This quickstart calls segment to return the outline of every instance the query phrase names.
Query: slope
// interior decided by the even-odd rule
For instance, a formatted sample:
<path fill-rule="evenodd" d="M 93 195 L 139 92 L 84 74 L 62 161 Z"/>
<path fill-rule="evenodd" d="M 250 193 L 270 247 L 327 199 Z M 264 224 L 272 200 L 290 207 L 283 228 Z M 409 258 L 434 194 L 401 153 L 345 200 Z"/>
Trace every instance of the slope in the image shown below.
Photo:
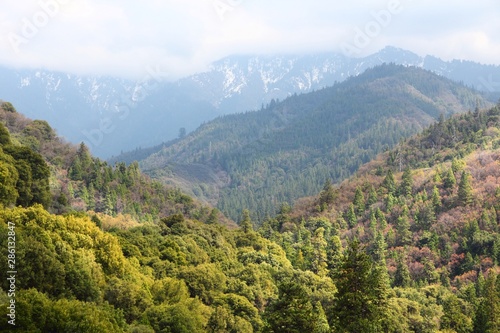
<path fill-rule="evenodd" d="M 3 139 L 0 143 L 0 152 L 7 154 L 3 180 L 9 179 L 13 181 L 10 187 L 4 188 L 1 200 L 6 205 L 13 204 L 25 207 L 36 203 L 43 204 L 50 212 L 59 213 L 92 212 L 96 220 L 103 216 L 106 226 L 124 227 L 146 221 L 157 222 L 163 216 L 179 213 L 204 221 L 210 216 L 211 208 L 201 204 L 175 188 L 169 187 L 151 179 L 140 172 L 137 162 L 126 167 L 125 163 L 117 163 L 113 166 L 92 156 L 85 145 L 74 146 L 61 139 L 47 122 L 42 120 L 30 120 L 17 111 L 11 103 L 5 102 L 0 105 L 0 129 Z M 223 216 L 214 211 L 215 215 L 226 224 L 233 224 Z M 14 165 L 16 170 L 11 170 L 10 165 Z"/>
<path fill-rule="evenodd" d="M 276 207 L 282 202 L 292 202 L 297 198 L 317 193 L 327 178 L 338 181 L 346 178 L 378 153 L 396 144 L 400 139 L 416 133 L 429 124 L 441 114 L 447 115 L 472 109 L 478 104 L 487 104 L 478 93 L 444 78 L 417 68 L 391 65 L 377 67 L 337 85 L 307 94 L 293 96 L 280 103 L 274 101 L 259 111 L 221 117 L 204 125 L 183 139 L 176 141 L 139 163 L 141 167 L 149 175 L 166 183 L 174 184 L 196 196 L 217 205 L 224 213 L 233 218 L 240 216 L 242 209 L 247 208 L 257 213 L 256 218 L 261 221 L 265 216 L 274 214 Z"/>
<path fill-rule="evenodd" d="M 500 269 L 500 235 L 499 220 L 500 170 L 498 163 L 500 156 L 500 104 L 490 109 L 456 115 L 447 120 L 443 119 L 361 167 L 356 174 L 336 187 L 327 182 L 318 196 L 300 199 L 293 208 L 283 207 L 276 217 L 266 220 L 260 229 L 260 233 L 282 245 L 294 266 L 315 272 L 326 269 L 331 276 L 345 276 L 346 272 L 339 263 L 339 249 L 355 239 L 368 254 L 374 265 L 381 265 L 386 281 L 392 288 L 386 303 L 390 307 L 397 305 L 392 314 L 405 313 L 395 331 L 424 332 L 494 332 L 500 322 L 498 276 Z M 335 280 L 339 292 L 336 296 L 352 305 L 352 299 L 342 298 L 341 280 Z M 340 326 L 349 325 L 345 312 L 338 315 Z M 324 243 L 314 241 L 319 233 Z M 380 288 L 375 283 L 372 288 Z"/>

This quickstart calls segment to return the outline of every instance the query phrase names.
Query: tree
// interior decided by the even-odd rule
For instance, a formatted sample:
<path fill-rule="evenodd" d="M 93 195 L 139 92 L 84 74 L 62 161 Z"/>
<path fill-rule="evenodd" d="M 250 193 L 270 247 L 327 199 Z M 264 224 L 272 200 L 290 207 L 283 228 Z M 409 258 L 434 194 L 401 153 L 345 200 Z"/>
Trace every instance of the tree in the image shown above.
<path fill-rule="evenodd" d="M 439 191 L 439 190 L 436 185 L 434 185 L 432 193 L 432 198 L 431 196 L 432 203 L 434 207 L 435 212 L 439 211 L 442 205 L 441 197 Z"/>
<path fill-rule="evenodd" d="M 443 180 L 443 184 L 446 189 L 453 189 L 456 184 L 456 179 L 452 169 L 450 168 L 446 174 Z"/>
<path fill-rule="evenodd" d="M 325 275 L 327 271 L 327 253 L 326 251 L 327 243 L 324 237 L 325 229 L 322 227 L 319 228 L 314 231 L 314 237 L 312 238 L 311 243 L 313 247 L 313 251 L 312 270 L 317 274 L 321 276 Z"/>
<path fill-rule="evenodd" d="M 357 225 L 357 217 L 355 212 L 354 205 L 351 203 L 346 213 L 345 214 L 345 218 L 347 221 L 349 227 L 352 228 Z"/>
<path fill-rule="evenodd" d="M 498 277 L 491 269 L 485 282 L 484 293 L 475 317 L 474 326 L 474 333 L 484 332 L 485 333 L 500 333 L 500 292 L 498 287 L 497 289 L 497 281 Z"/>
<path fill-rule="evenodd" d="M 397 265 L 394 277 L 394 286 L 401 287 L 405 288 L 410 286 L 411 280 L 410 273 L 404 256 L 402 255 L 398 255 L 397 258 Z"/>
<path fill-rule="evenodd" d="M 4 102 L 1 104 L 1 108 L 8 112 L 15 113 L 17 112 L 14 106 L 9 102 Z"/>
<path fill-rule="evenodd" d="M 388 194 L 394 194 L 396 188 L 395 181 L 393 173 L 391 169 L 389 169 L 384 180 L 382 184 L 383 187 L 387 190 Z"/>
<path fill-rule="evenodd" d="M 218 222 L 218 218 L 219 210 L 217 208 L 213 208 L 208 218 L 207 219 L 206 223 L 209 224 L 217 224 Z"/>
<path fill-rule="evenodd" d="M 361 246 L 359 241 L 355 239 L 349 242 L 344 259 L 337 274 L 333 278 L 338 289 L 330 317 L 331 325 L 338 327 L 340 332 L 350 332 L 365 333 L 378 332 L 382 331 L 381 322 L 384 315 L 383 303 L 386 296 L 384 292 L 379 288 L 373 286 L 380 286 L 384 284 L 380 279 L 380 274 L 376 274 L 376 270 L 373 269 L 370 257 L 366 254 Z"/>
<path fill-rule="evenodd" d="M 253 231 L 253 227 L 252 222 L 250 217 L 250 213 L 248 209 L 244 209 L 242 213 L 242 217 L 240 223 L 240 227 L 244 233 L 248 233 L 252 231 Z"/>
<path fill-rule="evenodd" d="M 473 199 L 472 192 L 472 187 L 470 179 L 470 174 L 465 171 L 462 171 L 461 177 L 458 189 L 458 196 L 459 202 L 463 205 L 469 205 L 471 204 Z"/>
<path fill-rule="evenodd" d="M 324 185 L 319 197 L 319 203 L 321 210 L 325 210 L 327 206 L 333 203 L 337 195 L 329 178 L 327 180 Z"/>
<path fill-rule="evenodd" d="M 402 180 L 399 191 L 400 194 L 407 197 L 411 196 L 413 187 L 413 181 L 411 173 L 411 169 L 407 168 L 403 171 Z"/>
<path fill-rule="evenodd" d="M 266 324 L 263 332 L 275 333 L 279 333 L 283 332 L 292 333 L 313 332 L 317 323 L 313 307 L 311 303 L 310 298 L 305 288 L 299 283 L 291 281 L 285 281 L 279 285 L 279 293 L 278 298 L 270 302 L 263 315 Z"/>
<path fill-rule="evenodd" d="M 363 214 L 365 210 L 365 198 L 363 193 L 360 187 L 358 186 L 356 189 L 354 198 L 353 203 L 354 206 L 356 211 L 356 214 L 359 216 Z"/>
<path fill-rule="evenodd" d="M 412 235 L 410 229 L 410 223 L 408 215 L 408 209 L 406 205 L 405 205 L 401 214 L 397 219 L 396 222 L 396 227 L 398 242 L 401 245 L 409 245 L 411 241 L 412 237 Z"/>
<path fill-rule="evenodd" d="M 186 128 L 182 127 L 179 130 L 178 138 L 181 139 L 183 139 L 186 135 Z"/>

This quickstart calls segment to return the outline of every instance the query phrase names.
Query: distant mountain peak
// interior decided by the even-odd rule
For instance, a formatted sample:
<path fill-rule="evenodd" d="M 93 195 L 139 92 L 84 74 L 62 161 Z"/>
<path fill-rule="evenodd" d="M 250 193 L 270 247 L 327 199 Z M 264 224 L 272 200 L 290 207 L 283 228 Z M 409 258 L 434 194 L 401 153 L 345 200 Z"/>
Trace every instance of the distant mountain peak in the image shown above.
<path fill-rule="evenodd" d="M 31 118 L 47 119 L 61 134 L 73 142 L 85 141 L 96 155 L 103 157 L 140 147 L 152 146 L 175 138 L 181 128 L 191 131 L 204 122 L 221 115 L 259 109 L 273 99 L 280 100 L 297 93 L 304 93 L 328 87 L 383 63 L 393 63 L 424 68 L 444 76 L 490 93 L 496 100 L 500 95 L 500 66 L 488 66 L 466 61 L 443 61 L 431 56 L 422 57 L 404 49 L 388 46 L 374 54 L 361 58 L 349 58 L 341 54 L 331 53 L 321 53 L 309 55 L 240 55 L 226 57 L 213 63 L 206 72 L 198 73 L 174 82 L 155 82 L 150 86 L 128 80 L 110 77 L 84 76 L 40 70 L 12 70 L 0 67 L 0 84 L 2 91 L 0 98 L 10 101 Z M 113 130 L 103 129 L 103 124 L 109 124 Z"/>

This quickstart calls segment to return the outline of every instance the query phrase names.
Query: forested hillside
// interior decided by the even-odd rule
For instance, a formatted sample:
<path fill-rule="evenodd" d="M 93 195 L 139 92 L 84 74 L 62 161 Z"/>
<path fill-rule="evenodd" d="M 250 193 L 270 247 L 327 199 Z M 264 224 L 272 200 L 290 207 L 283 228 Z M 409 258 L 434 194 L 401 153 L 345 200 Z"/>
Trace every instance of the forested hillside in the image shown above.
<path fill-rule="evenodd" d="M 151 180 L 141 173 L 137 163 L 127 165 L 123 162 L 110 165 L 106 162 L 92 156 L 85 145 L 74 146 L 60 138 L 45 120 L 31 120 L 18 113 L 12 104 L 5 101 L 0 109 L 0 127 L 7 141 L 3 143 L 3 152 L 27 161 L 29 165 L 16 161 L 14 174 L 19 189 L 19 193 L 9 197 L 8 201 L 23 206 L 34 203 L 40 203 L 51 212 L 63 214 L 77 211 L 94 211 L 96 219 L 104 213 L 105 222 L 111 225 L 121 226 L 144 221 L 157 222 L 160 217 L 176 213 L 183 213 L 204 221 L 210 216 L 211 208 L 202 205 L 177 189 Z M 214 212 L 221 220 L 231 223 L 220 214 Z"/>
<path fill-rule="evenodd" d="M 149 175 L 168 184 L 174 184 L 194 195 L 215 205 L 228 216 L 237 219 L 245 207 L 255 213 L 254 218 L 259 221 L 276 213 L 276 207 L 283 202 L 292 203 L 295 199 L 317 193 L 327 178 L 337 182 L 346 178 L 379 153 L 392 147 L 402 139 L 416 133 L 436 119 L 442 114 L 446 116 L 467 111 L 488 104 L 477 92 L 427 71 L 420 69 L 389 64 L 377 67 L 337 85 L 308 94 L 293 96 L 282 102 L 274 102 L 259 111 L 222 117 L 205 124 L 193 133 L 164 147 L 158 152 L 140 162 L 140 166 Z"/>
<path fill-rule="evenodd" d="M 352 177 L 336 187 L 327 181 L 318 196 L 300 199 L 294 207 L 282 205 L 278 214 L 267 219 L 256 231 L 249 212 L 245 210 L 239 219 L 240 229 L 228 229 L 212 213 L 203 223 L 188 211 L 167 212 L 155 223 L 143 222 L 139 225 L 102 230 L 93 212 L 50 214 L 51 204 L 33 198 L 46 198 L 49 173 L 37 172 L 51 166 L 50 159 L 30 165 L 30 161 L 44 156 L 23 145 L 3 127 L 0 133 L 3 202 L 0 211 L 0 235 L 15 235 L 16 283 L 4 278 L 1 283 L 0 300 L 4 320 L 0 322 L 2 331 L 55 332 L 239 332 L 424 332 L 493 333 L 500 327 L 500 279 L 499 275 L 500 241 L 499 217 L 500 173 L 498 163 L 500 155 L 500 105 L 485 111 L 477 110 L 440 121 L 365 165 Z M 32 201 L 20 203 L 13 201 L 26 197 L 26 182 L 19 182 L 20 167 L 30 168 L 38 186 L 32 186 Z M 13 298 L 16 306 L 15 329 L 5 319 Z M 2 236 L 0 247 L 5 259 L 12 240 Z M 6 259 L 0 265 L 3 272 L 11 270 Z"/>

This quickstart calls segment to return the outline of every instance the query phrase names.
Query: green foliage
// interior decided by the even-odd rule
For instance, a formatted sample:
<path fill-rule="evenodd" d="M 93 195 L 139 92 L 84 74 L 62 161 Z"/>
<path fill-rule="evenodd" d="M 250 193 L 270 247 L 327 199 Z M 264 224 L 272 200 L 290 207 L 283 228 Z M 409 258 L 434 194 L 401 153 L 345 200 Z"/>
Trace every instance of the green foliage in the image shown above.
<path fill-rule="evenodd" d="M 305 288 L 295 282 L 289 281 L 285 281 L 279 285 L 279 291 L 278 298 L 269 304 L 264 315 L 264 319 L 266 323 L 264 332 L 271 332 L 275 333 L 284 332 L 296 333 L 303 332 L 314 332 L 317 322 L 313 310 L 313 306 Z"/>
<path fill-rule="evenodd" d="M 381 284 L 380 277 L 376 272 L 372 265 L 369 257 L 363 250 L 360 245 L 359 241 L 355 240 L 349 243 L 342 263 L 337 274 L 334 278 L 338 291 L 332 311 L 332 323 L 342 331 L 349 332 L 374 332 L 381 331 L 381 321 L 384 316 L 383 302 L 386 295 L 378 288 L 373 288 Z"/>
<path fill-rule="evenodd" d="M 466 206 L 471 204 L 473 200 L 472 190 L 472 186 L 470 178 L 470 174 L 464 171 L 462 171 L 461 178 L 459 183 L 458 192 L 458 198 L 461 205 Z"/>
<path fill-rule="evenodd" d="M 216 201 L 221 212 L 235 220 L 239 219 L 244 208 L 255 213 L 254 219 L 259 225 L 269 216 L 273 216 L 281 202 L 293 202 L 299 198 L 313 195 L 321 191 L 328 180 L 337 183 L 352 175 L 360 166 L 426 126 L 440 115 L 467 111 L 475 106 L 477 100 L 484 100 L 477 93 L 457 84 L 420 69 L 386 64 L 349 79 L 339 84 L 307 94 L 291 96 L 283 101 L 254 112 L 223 116 L 203 125 L 182 140 L 176 140 L 157 149 L 139 163 L 149 174 L 166 182 L 173 183 L 205 199 Z M 402 172 L 406 162 L 404 155 L 393 154 L 394 164 Z M 325 210 L 331 197 L 327 192 L 318 201 L 319 210 Z"/>
<path fill-rule="evenodd" d="M 9 102 L 3 102 L 0 106 L 2 109 L 6 111 L 11 113 L 15 113 L 17 112 L 13 105 Z"/>

